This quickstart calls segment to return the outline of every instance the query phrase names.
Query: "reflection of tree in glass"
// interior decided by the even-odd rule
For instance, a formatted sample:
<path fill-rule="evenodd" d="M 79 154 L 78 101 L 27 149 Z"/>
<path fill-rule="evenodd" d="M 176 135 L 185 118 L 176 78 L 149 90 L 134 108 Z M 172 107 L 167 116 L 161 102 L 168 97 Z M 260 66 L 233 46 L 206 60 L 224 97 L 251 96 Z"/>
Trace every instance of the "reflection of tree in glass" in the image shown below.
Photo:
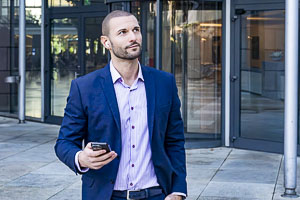
<path fill-rule="evenodd" d="M 80 4 L 80 0 L 67 0 L 65 1 L 69 3 L 69 5 L 74 6 L 78 6 Z"/>
<path fill-rule="evenodd" d="M 35 24 L 40 25 L 41 21 L 41 16 L 40 9 L 26 9 L 26 24 Z"/>
<path fill-rule="evenodd" d="M 59 74 L 60 78 L 68 76 L 72 70 L 77 70 L 78 64 L 78 57 L 77 55 L 78 49 L 77 35 L 61 34 L 63 35 L 58 35 L 52 36 L 51 46 L 52 46 L 51 52 L 53 57 L 52 56 L 53 62 L 53 70 L 57 72 Z"/>

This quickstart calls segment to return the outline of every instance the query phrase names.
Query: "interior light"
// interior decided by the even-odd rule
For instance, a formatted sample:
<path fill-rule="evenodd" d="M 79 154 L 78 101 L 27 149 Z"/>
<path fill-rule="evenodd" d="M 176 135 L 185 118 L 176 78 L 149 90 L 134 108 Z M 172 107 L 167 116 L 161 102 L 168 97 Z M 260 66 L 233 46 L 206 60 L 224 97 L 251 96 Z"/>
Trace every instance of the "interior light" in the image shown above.
<path fill-rule="evenodd" d="M 284 18 L 277 18 L 263 17 L 247 17 L 247 20 L 265 20 L 263 21 L 270 20 L 284 20 Z"/>
<path fill-rule="evenodd" d="M 222 24 L 218 24 L 208 23 L 200 23 L 200 26 L 205 27 L 222 27 Z"/>

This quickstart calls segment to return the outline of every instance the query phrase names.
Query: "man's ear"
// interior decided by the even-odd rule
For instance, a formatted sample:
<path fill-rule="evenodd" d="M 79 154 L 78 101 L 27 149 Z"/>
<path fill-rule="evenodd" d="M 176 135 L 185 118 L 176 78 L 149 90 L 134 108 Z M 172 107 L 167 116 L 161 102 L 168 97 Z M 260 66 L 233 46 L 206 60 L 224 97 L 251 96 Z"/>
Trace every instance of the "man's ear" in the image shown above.
<path fill-rule="evenodd" d="M 101 36 L 101 42 L 104 47 L 109 50 L 111 49 L 110 41 L 109 40 L 107 36 Z"/>

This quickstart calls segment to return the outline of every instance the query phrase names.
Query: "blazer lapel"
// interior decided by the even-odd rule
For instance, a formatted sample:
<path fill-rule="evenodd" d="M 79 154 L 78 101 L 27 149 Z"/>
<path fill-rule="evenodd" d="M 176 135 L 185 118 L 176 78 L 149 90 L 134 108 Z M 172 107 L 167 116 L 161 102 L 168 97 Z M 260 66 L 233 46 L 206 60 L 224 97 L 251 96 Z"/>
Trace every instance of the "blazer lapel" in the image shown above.
<path fill-rule="evenodd" d="M 147 67 L 142 66 L 142 71 L 145 83 L 146 94 L 147 102 L 147 109 L 148 125 L 150 140 L 150 144 L 152 140 L 153 130 L 154 121 L 155 105 L 155 83 L 154 78 L 152 75 L 151 71 L 146 68 Z"/>
<path fill-rule="evenodd" d="M 115 92 L 113 84 L 111 75 L 110 70 L 109 64 L 103 69 L 103 73 L 101 75 L 102 79 L 101 80 L 101 85 L 105 96 L 112 113 L 118 129 L 120 135 L 121 135 L 120 120 L 120 116 L 117 101 Z"/>

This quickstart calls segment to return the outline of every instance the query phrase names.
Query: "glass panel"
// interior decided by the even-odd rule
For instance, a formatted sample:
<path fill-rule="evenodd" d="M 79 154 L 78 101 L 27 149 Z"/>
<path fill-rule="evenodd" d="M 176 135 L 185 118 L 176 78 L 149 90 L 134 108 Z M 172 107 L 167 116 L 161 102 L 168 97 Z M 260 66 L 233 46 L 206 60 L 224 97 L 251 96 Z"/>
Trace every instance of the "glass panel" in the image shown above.
<path fill-rule="evenodd" d="M 41 6 L 42 0 L 25 0 L 26 2 L 25 1 L 26 5 L 27 9 L 29 7 L 40 7 L 41 9 Z"/>
<path fill-rule="evenodd" d="M 175 74 L 178 91 L 182 104 L 182 113 L 185 124 L 185 129 L 187 136 L 206 139 L 220 139 L 221 127 L 221 73 L 222 69 L 221 62 L 221 55 L 222 43 L 221 39 L 222 29 L 222 4 L 218 2 L 209 2 L 201 1 L 201 3 L 194 1 L 163 1 L 162 45 L 163 53 L 163 70 L 174 73 Z"/>
<path fill-rule="evenodd" d="M 6 23 L 10 24 L 9 23 L 10 17 L 10 12 L 12 8 L 10 6 L 10 1 L 8 0 L 3 0 L 1 1 L 0 2 L 0 22 L 1 24 Z"/>
<path fill-rule="evenodd" d="M 84 5 L 97 5 L 104 4 L 104 0 L 84 0 Z"/>
<path fill-rule="evenodd" d="M 79 6 L 80 4 L 80 0 L 48 0 L 48 6 L 51 7 L 68 7 Z"/>
<path fill-rule="evenodd" d="M 80 67 L 78 61 L 78 19 L 63 18 L 65 19 L 55 19 L 51 21 L 51 59 L 50 63 L 52 76 L 51 77 L 51 115 L 59 116 L 63 116 L 66 103 L 66 99 L 68 95 L 71 81 L 79 75 L 80 71 Z"/>
<path fill-rule="evenodd" d="M 28 8 L 27 6 L 26 11 L 26 98 L 25 96 L 26 101 L 25 112 L 26 116 L 34 117 L 39 118 L 41 117 L 41 58 L 41 50 L 40 46 L 41 42 L 41 8 Z M 35 1 L 27 0 L 25 4 L 39 5 L 40 7 L 40 1 Z"/>
<path fill-rule="evenodd" d="M 155 39 L 154 41 L 155 33 L 155 25 L 154 21 L 156 16 L 155 15 L 155 4 L 153 1 L 139 2 L 141 1 L 136 1 L 131 3 L 131 11 L 137 18 L 140 24 L 143 36 L 142 53 L 141 61 L 144 65 L 154 67 L 154 58 L 155 52 L 154 45 Z"/>
<path fill-rule="evenodd" d="M 0 81 L 1 79 L 0 88 L 0 112 L 5 112 L 17 114 L 18 108 L 18 85 L 14 83 L 14 84 L 3 83 L 6 76 L 18 76 L 18 15 L 13 16 L 16 12 L 18 4 L 10 4 L 14 3 L 9 0 L 2 0 L 0 3 L 0 64 Z"/>
<path fill-rule="evenodd" d="M 93 18 L 86 18 L 85 21 L 85 61 L 86 73 L 88 73 L 104 67 L 107 64 L 108 52 L 105 48 L 101 43 L 100 38 L 102 34 L 102 22 L 104 18 L 105 17 L 97 17 Z"/>
<path fill-rule="evenodd" d="M 0 2 L 0 53 L 0 81 L 1 79 L 0 88 L 0 112 L 10 112 L 10 88 L 12 84 L 7 84 L 3 82 L 4 78 L 10 75 L 10 62 L 9 58 L 10 54 L 10 36 L 11 38 L 10 31 L 10 20 L 9 11 L 10 9 L 8 0 L 3 0 L 5 1 Z"/>
<path fill-rule="evenodd" d="M 241 17 L 241 23 L 241 74 L 241 111 L 241 137 L 247 138 L 260 139 L 283 142 L 284 124 L 284 74 L 285 70 L 284 59 L 284 53 L 285 23 L 284 10 L 277 10 L 275 11 L 249 11 Z"/>
<path fill-rule="evenodd" d="M 111 5 L 111 9 L 112 11 L 117 10 L 123 10 L 123 8 L 122 3 L 112 3 Z"/>

